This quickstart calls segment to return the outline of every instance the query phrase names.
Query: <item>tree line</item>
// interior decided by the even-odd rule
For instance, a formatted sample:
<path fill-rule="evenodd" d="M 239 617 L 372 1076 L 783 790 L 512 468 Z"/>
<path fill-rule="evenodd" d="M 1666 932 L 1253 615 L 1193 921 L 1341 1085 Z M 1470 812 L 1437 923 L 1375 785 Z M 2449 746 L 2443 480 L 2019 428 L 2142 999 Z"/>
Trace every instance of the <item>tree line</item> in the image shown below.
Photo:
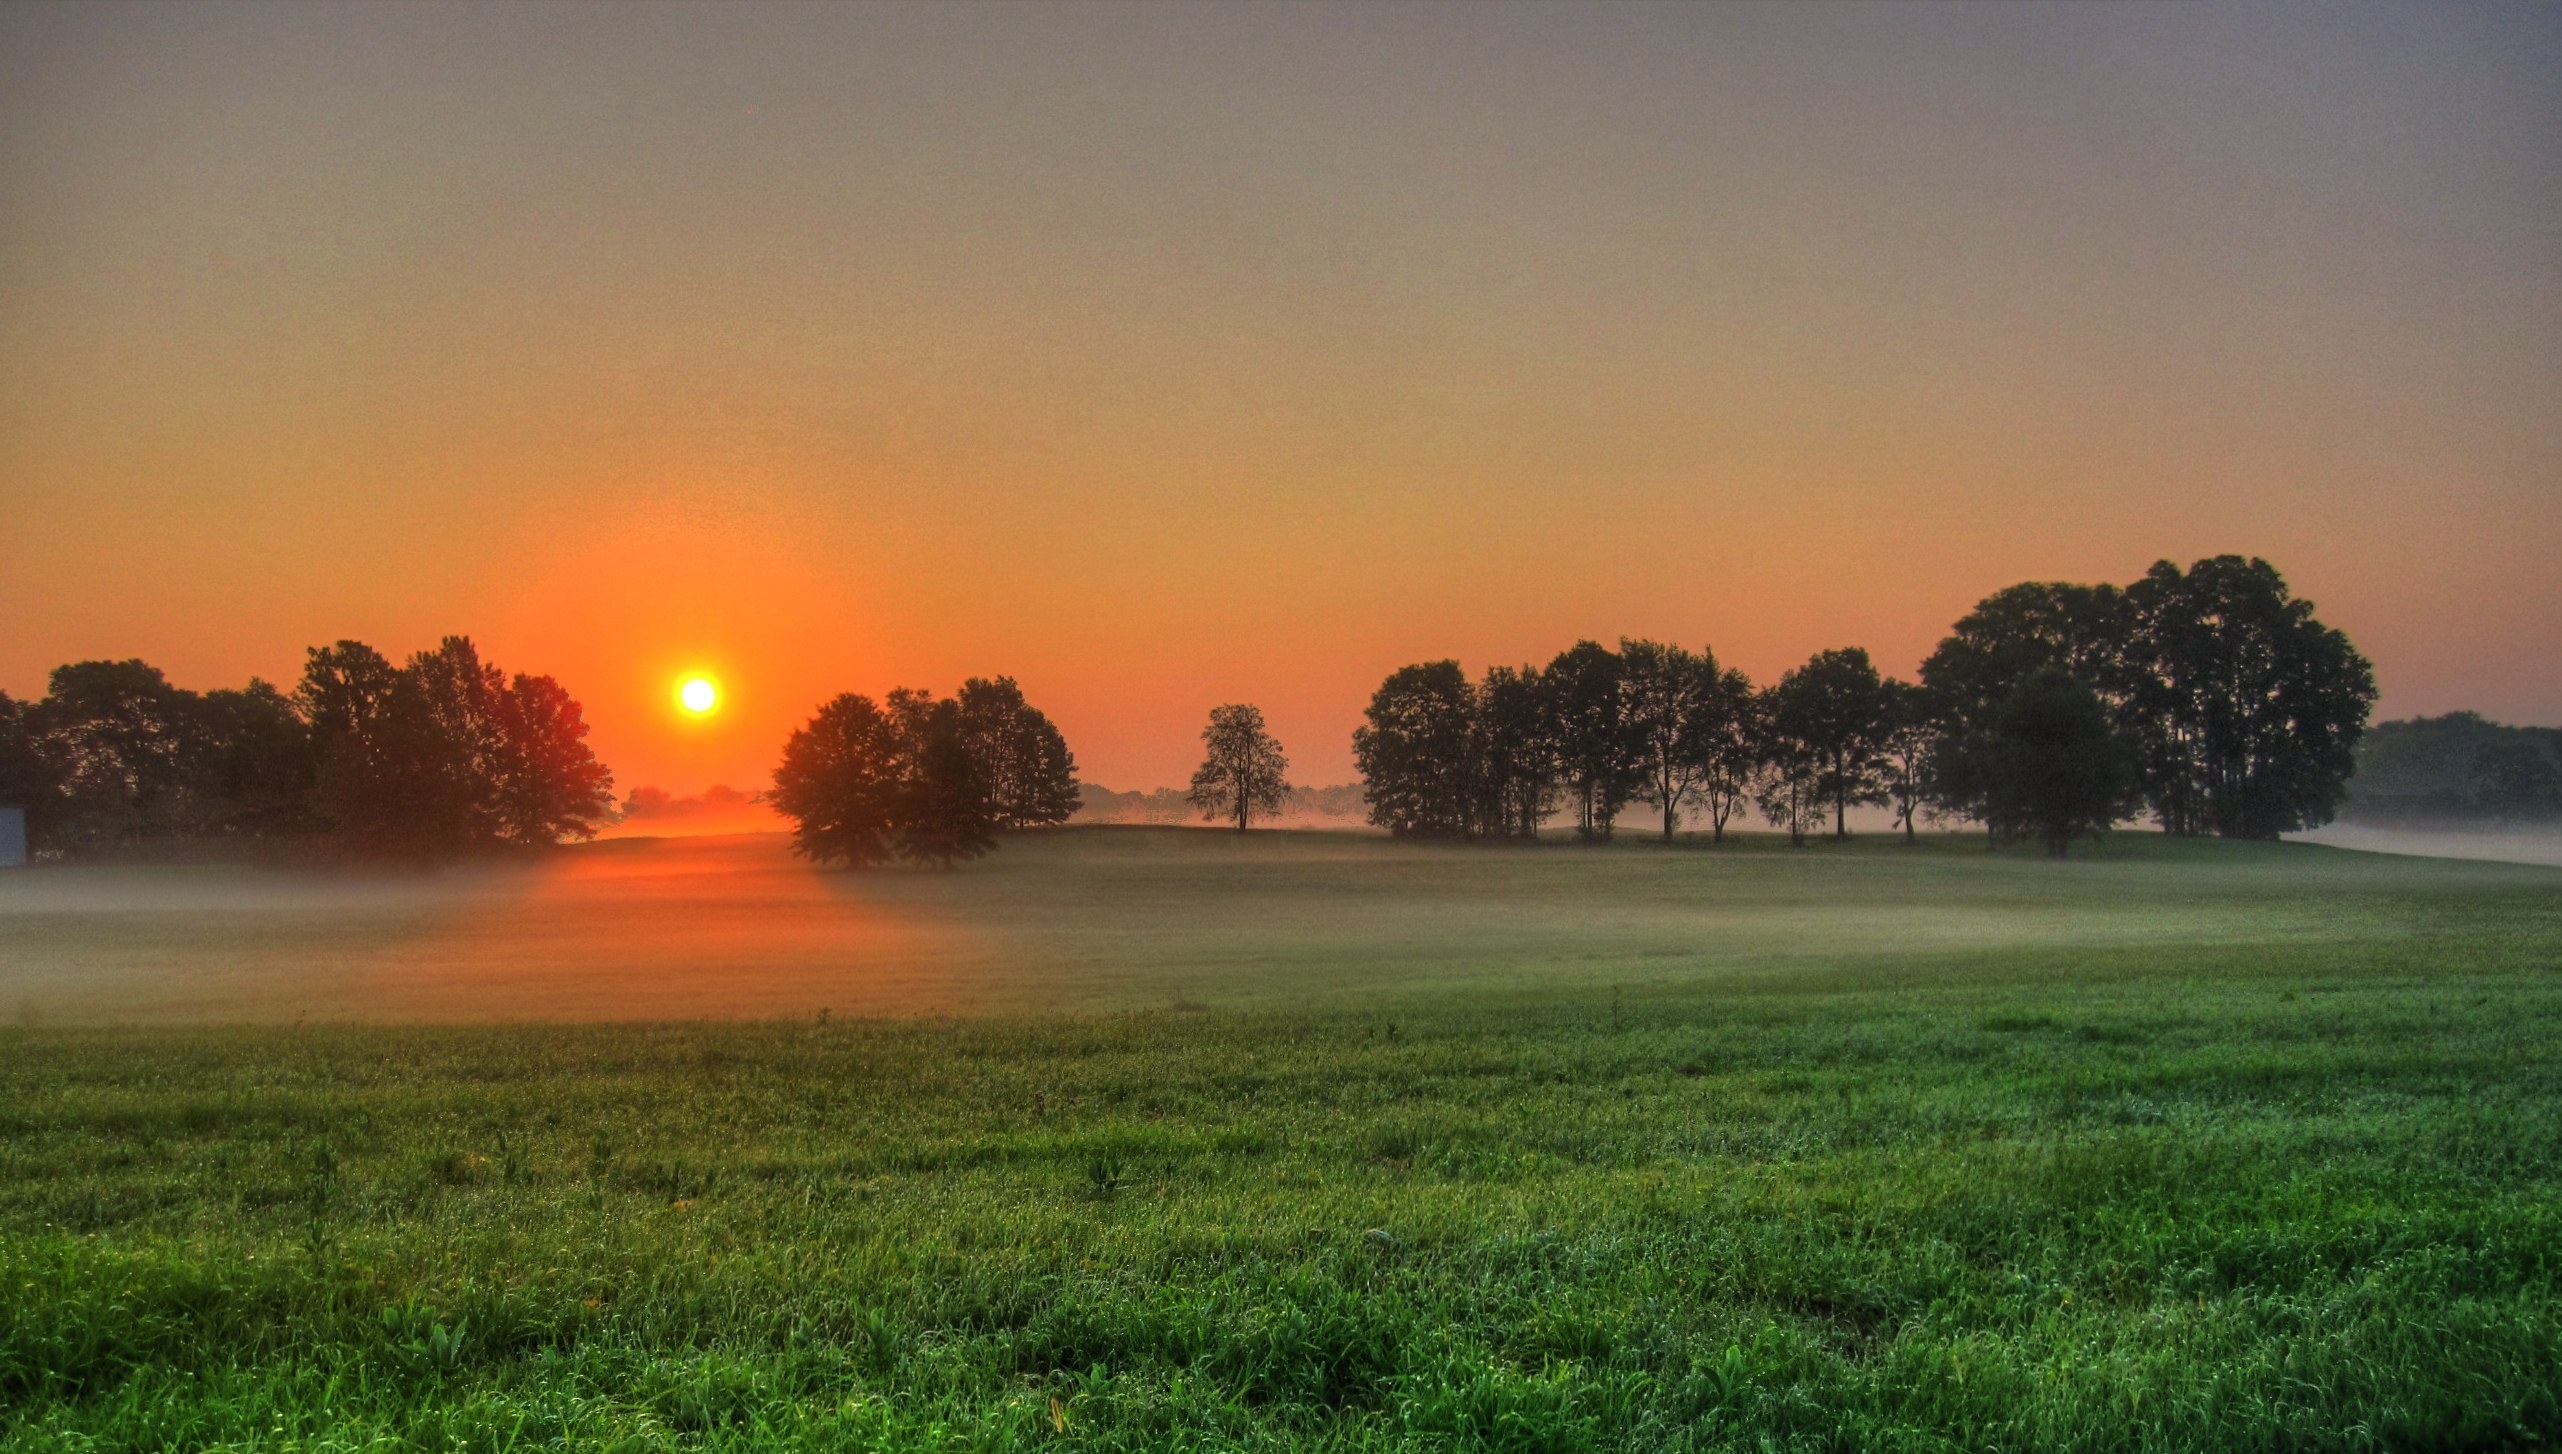
<path fill-rule="evenodd" d="M 2549 824 L 2562 819 L 2562 729 L 2508 726 L 2468 711 L 2377 724 L 2359 745 L 2357 770 L 2341 815 L 2348 821 L 2393 826 Z"/>
<path fill-rule="evenodd" d="M 1048 717 L 1030 704 L 1011 677 L 969 678 L 951 699 L 903 687 L 879 700 L 848 692 L 828 701 L 788 740 L 766 799 L 793 823 L 794 851 L 816 862 L 861 866 L 898 859 L 947 867 L 992 851 L 998 831 L 1063 822 L 1081 806 L 1073 755 Z"/>
<path fill-rule="evenodd" d="M 1616 650 L 1583 640 L 1543 665 L 1495 666 L 1472 682 L 1454 660 L 1401 667 L 1375 691 L 1353 743 L 1373 823 L 1400 836 L 1454 839 L 1532 838 L 1553 811 L 1570 813 L 1579 838 L 1602 841 L 1630 803 L 1649 805 L 1669 838 L 1691 812 L 1718 841 L 1738 815 L 1754 811 L 1799 842 L 1825 828 L 1846 837 L 1850 807 L 1887 806 L 1908 838 L 1920 817 L 1982 825 L 1994 841 L 2034 840 L 2053 852 L 2147 810 L 2167 833 L 2266 839 L 2328 821 L 2338 809 L 2375 692 L 2372 668 L 2341 633 L 2322 624 L 2266 561 L 2223 555 L 2182 568 L 2164 560 L 2129 586 L 2026 582 L 1989 595 L 1955 624 L 1909 683 L 1883 676 L 1860 648 L 1825 650 L 1761 688 L 1709 651 L 1625 638 Z"/>
<path fill-rule="evenodd" d="M 254 677 L 244 688 L 198 692 L 174 687 L 160 670 L 140 660 L 76 662 L 50 672 L 46 696 L 23 704 L 0 692 L 0 800 L 25 806 L 32 846 L 45 853 L 91 854 L 195 840 L 291 841 L 319 851 L 404 858 L 436 858 L 587 837 L 612 816 L 612 775 L 590 751 L 581 705 L 551 676 L 508 674 L 482 659 L 469 637 L 450 636 L 400 665 L 356 640 L 309 649 L 302 680 L 289 692 Z"/>

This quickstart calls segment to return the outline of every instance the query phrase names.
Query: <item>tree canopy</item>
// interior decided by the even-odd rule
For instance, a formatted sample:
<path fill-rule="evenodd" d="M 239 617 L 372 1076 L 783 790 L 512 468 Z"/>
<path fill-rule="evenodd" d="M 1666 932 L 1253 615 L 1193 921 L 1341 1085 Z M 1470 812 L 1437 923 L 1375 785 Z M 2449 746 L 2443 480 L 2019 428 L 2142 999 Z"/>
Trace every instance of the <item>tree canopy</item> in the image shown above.
<path fill-rule="evenodd" d="M 1233 704 L 1213 708 L 1202 736 L 1205 758 L 1193 776 L 1187 799 L 1209 819 L 1233 817 L 1240 833 L 1247 830 L 1254 817 L 1278 815 L 1289 802 L 1288 763 L 1281 745 L 1267 729 L 1260 709 L 1249 704 Z"/>
<path fill-rule="evenodd" d="M 551 677 L 507 677 L 482 662 L 467 638 L 452 637 L 400 669 L 360 642 L 310 650 L 304 680 L 291 695 L 264 681 L 201 693 L 172 686 L 160 671 L 139 660 L 76 662 L 54 670 L 44 699 L 0 706 L 0 795 L 28 807 L 33 846 L 47 853 L 96 853 L 157 843 L 212 839 L 298 842 L 302 850 L 436 858 L 488 848 L 539 845 L 592 834 L 611 814 L 611 774 L 591 755 L 580 705 Z"/>
<path fill-rule="evenodd" d="M 2047 666 L 2032 673 L 2007 696 L 1988 724 L 1985 760 L 1986 811 L 1995 835 L 2006 841 L 2024 839 L 2040 842 L 2053 856 L 2063 857 L 2073 839 L 2100 836 L 2132 807 L 2137 782 L 2132 757 L 2107 705 L 2087 683 L 2063 667 Z"/>
<path fill-rule="evenodd" d="M 816 862 L 863 867 L 896 859 L 948 867 L 994 850 L 999 831 L 1061 822 L 1081 807 L 1072 754 L 1050 719 L 1028 703 L 1011 677 L 969 678 L 954 699 L 902 686 L 880 701 L 849 692 L 827 702 L 787 740 L 767 801 L 792 822 L 795 852 Z"/>

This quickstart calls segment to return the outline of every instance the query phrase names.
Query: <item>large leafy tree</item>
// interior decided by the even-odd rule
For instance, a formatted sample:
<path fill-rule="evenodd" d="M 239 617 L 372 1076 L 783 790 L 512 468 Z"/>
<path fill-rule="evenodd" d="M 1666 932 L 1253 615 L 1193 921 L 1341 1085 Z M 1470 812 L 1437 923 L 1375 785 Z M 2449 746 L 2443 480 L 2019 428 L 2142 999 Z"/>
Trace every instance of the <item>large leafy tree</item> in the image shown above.
<path fill-rule="evenodd" d="M 194 720 L 191 774 L 199 797 L 195 831 L 245 836 L 274 836 L 302 830 L 310 821 L 317 768 L 312 732 L 292 699 L 268 682 L 253 678 L 244 690 L 209 690 L 193 703 Z"/>
<path fill-rule="evenodd" d="M 1929 695 L 1936 730 L 1926 770 L 1929 796 L 1940 812 L 1984 821 L 1990 759 L 1985 752 L 1993 718 L 2016 689 L 2032 675 L 2047 668 L 2064 669 L 2116 704 L 2124 697 L 2124 656 L 2128 619 L 2124 595 L 2114 586 L 2028 581 L 1983 597 L 1920 666 L 1920 683 Z"/>
<path fill-rule="evenodd" d="M 1763 717 L 1763 696 L 1740 669 L 1717 667 L 1713 651 L 1707 651 L 1708 685 L 1701 729 L 1693 734 L 1693 749 L 1698 755 L 1699 769 L 1693 788 L 1716 842 L 1721 842 L 1732 817 L 1750 801 L 1763 773 L 1767 733 Z"/>
<path fill-rule="evenodd" d="M 1254 816 L 1274 817 L 1286 808 L 1289 800 L 1288 763 L 1281 745 L 1267 729 L 1261 711 L 1252 705 L 1234 704 L 1213 708 L 1202 736 L 1204 760 L 1194 775 L 1186 798 L 1208 818 L 1233 817 L 1239 832 L 1247 831 Z"/>
<path fill-rule="evenodd" d="M 2125 593 L 2128 633 L 2123 667 L 2128 712 L 2138 731 L 2146 797 L 2166 832 L 2264 839 L 2330 821 L 2343 795 L 2376 691 L 2372 668 L 2343 634 L 2316 619 L 2311 603 L 2293 597 L 2279 573 L 2264 560 L 2228 555 L 2198 561 L 2186 571 L 2162 560 Z"/>
<path fill-rule="evenodd" d="M 1639 745 L 1628 716 L 1623 689 L 1623 663 L 1617 654 L 1587 639 L 1555 657 L 1544 673 L 1553 720 L 1562 780 L 1577 809 L 1577 835 L 1587 841 L 1607 841 L 1617 815 L 1639 785 Z"/>
<path fill-rule="evenodd" d="M 1372 822 L 1399 837 L 1466 838 L 1480 830 L 1478 811 L 1484 799 L 1481 778 L 1487 758 L 1480 732 L 1477 696 L 1457 661 L 1445 660 L 1402 667 L 1384 680 L 1365 709 L 1365 724 L 1354 732 L 1353 748 Z M 1537 727 L 1520 726 L 1530 737 L 1524 752 L 1539 753 Z M 1529 811 L 1517 802 L 1512 811 Z"/>
<path fill-rule="evenodd" d="M 39 749 L 30 704 L 19 702 L 0 690 L 0 805 L 20 807 L 26 811 L 31 846 L 47 846 L 59 792 L 55 767 Z"/>
<path fill-rule="evenodd" d="M 955 862 L 979 858 L 995 847 L 996 811 L 957 703 L 948 700 L 934 703 L 913 726 L 914 753 L 910 769 L 897 791 L 893 843 L 900 856 L 919 863 L 931 863 L 948 870 Z"/>
<path fill-rule="evenodd" d="M 1935 705 L 1926 687 L 1889 678 L 1883 684 L 1884 726 L 1878 745 L 1883 788 L 1897 825 L 1903 830 L 1908 844 L 1917 841 L 1916 817 L 1926 797 L 1931 753 L 1939 737 Z"/>
<path fill-rule="evenodd" d="M 469 636 L 447 636 L 434 648 L 414 654 L 395 682 L 386 713 L 389 745 L 376 822 L 377 837 L 426 856 L 451 856 L 506 840 L 499 786 L 507 767 L 508 750 L 499 714 L 507 683 L 496 665 L 484 662 Z"/>
<path fill-rule="evenodd" d="M 794 852 L 815 862 L 861 866 L 885 861 L 894 849 L 892 834 L 902 807 L 901 792 L 910 767 L 909 740 L 896 720 L 869 696 L 848 693 L 823 704 L 808 723 L 791 734 L 774 774 L 769 802 L 794 823 Z"/>
<path fill-rule="evenodd" d="M 551 676 L 516 675 L 492 704 L 501 745 L 495 788 L 495 815 L 501 836 L 523 845 L 558 843 L 564 838 L 591 838 L 613 811 L 613 775 L 592 753 L 580 704 Z"/>
<path fill-rule="evenodd" d="M 184 832 L 194 807 L 192 774 L 198 730 L 195 695 L 174 688 L 159 670 L 139 660 L 95 660 L 62 665 L 50 673 L 48 694 L 27 712 L 26 729 L 56 788 L 55 800 L 37 823 L 40 846 L 86 853 Z"/>
<path fill-rule="evenodd" d="M 1703 769 L 1715 664 L 1677 645 L 1622 638 L 1619 649 L 1624 707 L 1639 784 L 1635 796 L 1660 811 L 1663 837 L 1671 840 L 1678 827 L 1680 806 L 1690 796 Z"/>
<path fill-rule="evenodd" d="M 971 678 L 963 683 L 957 697 L 961 733 L 985 781 L 997 826 L 1009 829 L 1063 823 L 1081 807 L 1074 758 L 1060 732 L 1042 712 L 1029 704 L 1013 678 L 1000 676 L 993 679 Z"/>
<path fill-rule="evenodd" d="M 2060 858 L 2075 838 L 2100 836 L 2131 807 L 2137 780 L 2132 757 L 2107 704 L 2085 681 L 2063 668 L 2049 666 L 2029 675 L 1994 713 L 1988 732 L 1986 813 L 1996 835 L 2004 840 L 2032 839 Z"/>
<path fill-rule="evenodd" d="M 1534 664 L 1517 668 L 1498 666 L 1487 669 L 1474 697 L 1481 770 L 1476 791 L 1485 808 L 1476 816 L 1479 834 L 1535 839 L 1555 795 L 1559 756 L 1545 676 Z"/>
<path fill-rule="evenodd" d="M 1824 801 L 1820 789 L 1823 762 L 1812 735 L 1814 729 L 1797 696 L 1789 692 L 1786 677 L 1758 693 L 1754 712 L 1756 769 L 1752 781 L 1753 795 L 1766 820 L 1789 833 L 1792 843 L 1802 845 L 1811 831 L 1820 824 Z"/>
<path fill-rule="evenodd" d="M 1832 809 L 1835 838 L 1847 838 L 1847 807 L 1886 801 L 1884 746 L 1892 710 L 1886 686 L 1863 648 L 1823 650 L 1781 678 L 1773 702 L 1774 716 L 1789 743 L 1812 759 L 1816 795 Z"/>

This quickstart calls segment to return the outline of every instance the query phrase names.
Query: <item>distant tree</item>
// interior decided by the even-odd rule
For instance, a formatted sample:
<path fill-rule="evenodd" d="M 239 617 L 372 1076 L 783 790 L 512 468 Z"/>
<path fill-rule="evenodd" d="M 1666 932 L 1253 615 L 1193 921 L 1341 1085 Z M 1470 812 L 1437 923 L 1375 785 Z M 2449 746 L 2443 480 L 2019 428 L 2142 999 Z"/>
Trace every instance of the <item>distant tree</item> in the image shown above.
<path fill-rule="evenodd" d="M 945 701 L 934 704 L 915 727 L 916 750 L 911 769 L 897 791 L 893 842 L 901 857 L 950 869 L 955 862 L 977 859 L 995 847 L 996 812 L 957 703 Z"/>
<path fill-rule="evenodd" d="M 1482 778 L 1489 756 L 1480 732 L 1477 696 L 1457 661 L 1445 660 L 1402 667 L 1383 681 L 1365 711 L 1365 725 L 1354 732 L 1353 748 L 1372 822 L 1399 837 L 1467 838 L 1479 831 L 1484 794 Z M 1540 749 L 1537 725 L 1512 724 L 1529 737 L 1520 749 L 1534 759 L 1529 771 L 1536 771 Z M 1521 792 L 1531 790 L 1526 782 L 1513 785 Z M 1518 800 L 1506 813 L 1523 809 Z"/>
<path fill-rule="evenodd" d="M 1535 840 L 1554 797 L 1558 768 L 1558 751 L 1545 678 L 1535 664 L 1519 667 L 1489 667 L 1475 693 L 1476 737 L 1481 757 L 1479 789 L 1488 806 L 1479 817 L 1478 831 L 1488 836 L 1510 836 Z"/>
<path fill-rule="evenodd" d="M 1187 799 L 1208 818 L 1233 817 L 1240 832 L 1247 830 L 1254 816 L 1276 816 L 1288 806 L 1287 760 L 1279 742 L 1267 731 L 1259 708 L 1240 704 L 1214 707 L 1202 736 L 1206 757 L 1193 776 Z"/>
<path fill-rule="evenodd" d="M 308 648 L 304 674 L 292 697 L 306 723 L 315 760 L 314 813 L 324 827 L 343 827 L 364 783 L 379 771 L 383 721 L 399 670 L 377 650 L 358 641 L 342 640 L 331 646 Z"/>
<path fill-rule="evenodd" d="M 1587 639 L 1556 657 L 1544 672 L 1562 778 L 1577 809 L 1577 835 L 1587 841 L 1607 841 L 1617 815 L 1639 784 L 1638 744 L 1627 715 L 1623 691 L 1623 664 L 1616 654 Z"/>
<path fill-rule="evenodd" d="M 1620 645 L 1623 703 L 1639 780 L 1636 796 L 1661 812 L 1662 836 L 1669 841 L 1677 830 L 1680 805 L 1691 795 L 1705 766 L 1707 734 L 1713 730 L 1711 715 L 1716 666 L 1712 658 L 1706 660 L 1677 645 L 1623 638 Z"/>
<path fill-rule="evenodd" d="M 1774 700 L 1774 712 L 1789 741 L 1813 757 L 1817 779 L 1815 791 L 1833 810 L 1835 838 L 1847 838 L 1847 806 L 1885 802 L 1883 746 L 1888 723 L 1889 701 L 1885 685 L 1863 648 L 1822 651 L 1781 679 Z"/>
<path fill-rule="evenodd" d="M 2481 747 L 2469 772 L 2476 805 L 2483 813 L 2507 821 L 2538 820 L 2562 813 L 2562 765 L 2538 743 L 2521 737 L 2489 741 Z"/>
<path fill-rule="evenodd" d="M 957 698 L 962 734 L 986 782 L 997 825 L 1006 830 L 1066 822 L 1081 806 L 1074 758 L 1059 731 L 1045 715 L 1028 703 L 1013 678 L 1001 676 L 993 679 L 971 678 L 963 683 Z"/>
<path fill-rule="evenodd" d="M 496 758 L 495 813 L 500 837 L 519 845 L 554 844 L 565 838 L 590 838 L 614 813 L 613 774 L 595 758 L 586 741 L 588 730 L 580 704 L 552 677 L 518 674 L 491 704 L 501 746 Z"/>
<path fill-rule="evenodd" d="M 2099 837 L 2132 805 L 2137 781 L 2133 760 L 2105 702 L 2087 683 L 2062 667 L 2042 668 L 2019 685 L 1996 713 L 1991 724 L 1987 808 L 1995 833 L 2005 840 L 2026 838 L 2041 842 L 2052 856 L 2063 857 L 2074 837 Z"/>
<path fill-rule="evenodd" d="M 25 725 L 58 791 L 43 820 L 41 846 L 80 852 L 104 850 L 178 833 L 187 827 L 196 729 L 194 696 L 172 687 L 160 671 L 139 660 L 77 662 L 58 667 L 50 674 L 48 695 L 28 711 Z"/>
<path fill-rule="evenodd" d="M 1713 651 L 1703 653 L 1711 668 L 1703 728 L 1693 739 L 1700 766 L 1694 790 L 1712 830 L 1712 842 L 1721 842 L 1730 820 L 1752 797 L 1763 773 L 1767 732 L 1762 718 L 1763 696 L 1739 669 L 1716 667 Z"/>
<path fill-rule="evenodd" d="M 2125 668 L 2129 719 L 2138 731 L 2147 797 L 2165 832 L 2265 839 L 2330 821 L 2342 798 L 2376 692 L 2372 668 L 2340 632 L 2324 626 L 2265 561 L 2228 555 L 2199 561 L 2185 572 L 2163 560 L 2125 593 L 2128 626 Z"/>
<path fill-rule="evenodd" d="M 194 701 L 190 773 L 197 802 L 192 831 L 249 837 L 271 837 L 300 831 L 309 825 L 318 764 L 311 733 L 293 700 L 268 682 L 253 678 L 244 690 L 210 690 Z"/>
<path fill-rule="evenodd" d="M 2439 822 L 2537 815 L 2532 803 L 2536 756 L 2562 762 L 2562 728 L 2517 727 L 2497 723 L 2476 712 L 2462 711 L 2377 724 L 2362 734 L 2340 817 L 2370 823 Z M 2501 749 L 2487 765 L 2483 759 L 2494 747 Z"/>
<path fill-rule="evenodd" d="M 2066 670 L 2117 704 L 2125 695 L 2124 653 L 2129 619 L 2124 595 L 2114 586 L 2032 581 L 2009 587 L 1979 600 L 1921 665 L 1919 676 L 1933 706 L 1936 730 L 1925 772 L 1928 798 L 1946 816 L 1984 821 L 1989 780 L 1983 776 L 1986 741 L 1994 715 L 2028 676 L 2050 667 Z"/>
<path fill-rule="evenodd" d="M 31 846 L 50 846 L 59 786 L 54 767 L 39 748 L 30 706 L 0 691 L 0 803 L 25 809 Z"/>
<path fill-rule="evenodd" d="M 899 723 L 868 696 L 844 693 L 822 706 L 808 723 L 790 736 L 767 800 L 794 824 L 794 852 L 819 863 L 840 862 L 860 866 L 886 861 L 893 848 L 892 832 L 902 812 L 902 786 L 910 770 L 908 743 Z"/>
<path fill-rule="evenodd" d="M 1879 745 L 1884 789 L 1898 826 L 1904 831 L 1908 844 L 1917 841 L 1916 815 L 1926 799 L 1931 752 L 1939 736 L 1936 709 L 1928 690 L 1916 684 L 1888 678 L 1884 683 L 1884 729 Z"/>
<path fill-rule="evenodd" d="M 1756 767 L 1751 783 L 1756 802 L 1768 822 L 1787 831 L 1793 844 L 1802 846 L 1811 830 L 1820 823 L 1825 803 L 1821 793 L 1822 757 L 1811 734 L 1814 730 L 1798 696 L 1788 692 L 1786 678 L 1757 694 L 1753 717 Z"/>
<path fill-rule="evenodd" d="M 940 700 L 929 690 L 898 686 L 883 697 L 882 707 L 894 724 L 903 742 L 906 758 L 911 765 L 923 748 L 930 719 Z"/>
<path fill-rule="evenodd" d="M 344 739 L 361 739 L 386 706 L 398 676 L 398 668 L 381 653 L 360 641 L 342 640 L 329 647 L 308 648 L 304 675 L 293 696 L 317 744 L 329 745 Z"/>
<path fill-rule="evenodd" d="M 377 728 L 382 750 L 360 814 L 366 839 L 377 849 L 424 858 L 452 857 L 507 841 L 499 790 L 507 767 L 507 745 L 498 712 L 507 687 L 502 671 L 483 660 L 467 636 L 447 636 L 435 648 L 415 653 L 397 677 Z"/>

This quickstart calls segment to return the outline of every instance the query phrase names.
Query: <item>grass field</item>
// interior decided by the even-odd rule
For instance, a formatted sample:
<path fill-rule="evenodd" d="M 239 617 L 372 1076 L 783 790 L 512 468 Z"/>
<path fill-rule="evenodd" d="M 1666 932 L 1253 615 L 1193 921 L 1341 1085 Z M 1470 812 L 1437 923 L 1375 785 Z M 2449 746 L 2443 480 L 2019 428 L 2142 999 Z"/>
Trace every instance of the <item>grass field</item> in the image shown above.
<path fill-rule="evenodd" d="M 818 876 L 761 839 L 600 845 L 547 863 L 410 880 L 323 880 L 222 869 L 42 870 L 0 879 L 0 1054 L 0 1445 L 13 1448 L 1674 1449 L 2479 1449 L 2552 1447 L 2562 1429 L 2562 871 L 2128 835 L 2061 864 L 1977 845 L 1445 850 L 1350 837 L 1098 829 L 1023 841 L 963 872 Z"/>

